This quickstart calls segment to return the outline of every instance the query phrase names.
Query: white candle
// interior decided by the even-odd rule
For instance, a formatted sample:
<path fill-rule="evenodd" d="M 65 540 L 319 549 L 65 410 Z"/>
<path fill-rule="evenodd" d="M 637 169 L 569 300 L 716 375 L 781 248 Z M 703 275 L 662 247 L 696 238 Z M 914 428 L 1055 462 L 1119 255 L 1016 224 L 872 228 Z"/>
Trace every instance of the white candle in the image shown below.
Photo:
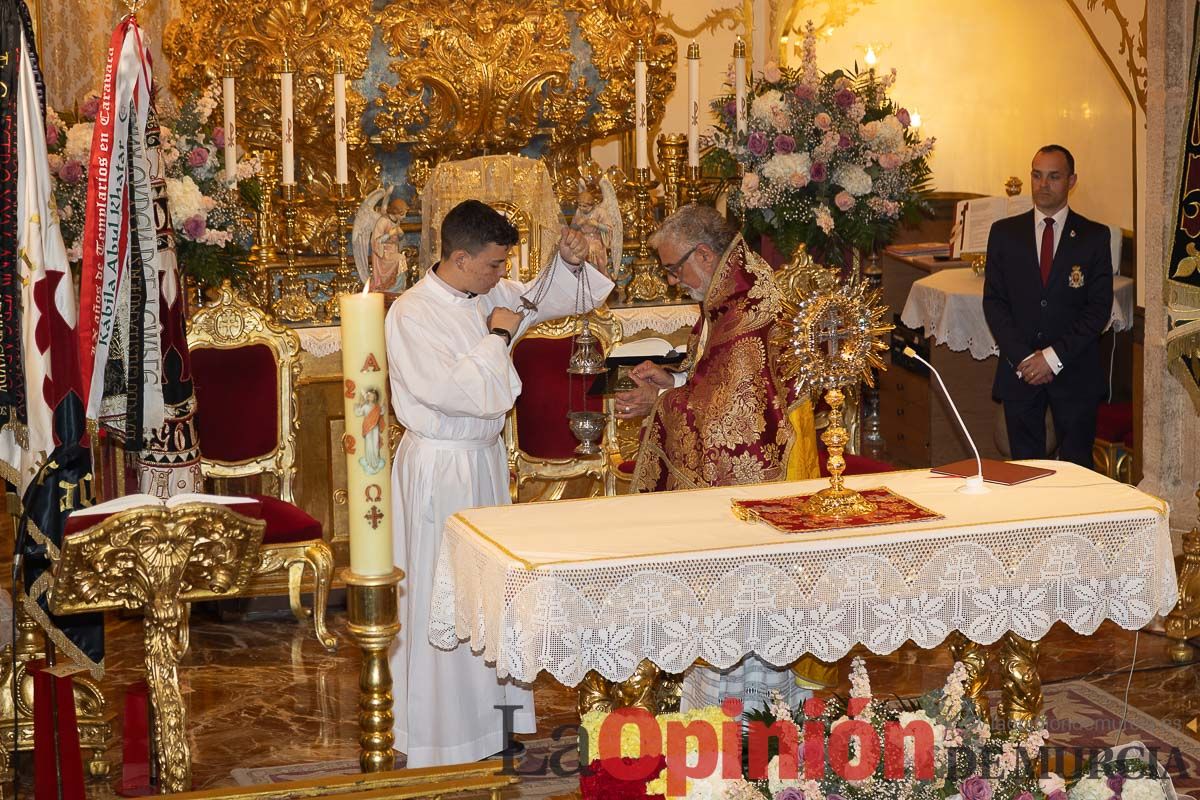
<path fill-rule="evenodd" d="M 348 184 L 348 171 L 347 142 L 348 136 L 345 87 L 345 73 L 343 60 L 340 55 L 335 58 L 334 89 L 335 160 L 336 184 Z"/>
<path fill-rule="evenodd" d="M 390 457 L 388 443 L 388 379 L 384 324 L 383 294 L 365 292 L 340 295 L 341 335 L 345 431 L 342 442 L 346 457 L 351 571 L 359 576 L 389 575 L 394 569 L 390 504 Z"/>
<path fill-rule="evenodd" d="M 688 52 L 688 100 L 689 108 L 688 131 L 688 167 L 699 167 L 699 87 L 700 53 L 698 44 L 694 42 L 689 45 Z"/>
<path fill-rule="evenodd" d="M 636 169 L 649 169 L 648 144 L 647 98 L 645 49 L 643 44 L 639 42 L 636 49 L 635 72 L 635 137 Z"/>
<path fill-rule="evenodd" d="M 746 47 L 744 42 L 739 36 L 734 45 L 734 74 L 736 118 L 736 133 L 745 134 L 747 130 L 746 105 Z"/>
<path fill-rule="evenodd" d="M 232 61 L 226 55 L 224 73 L 222 85 L 224 124 L 224 153 L 226 182 L 231 186 L 237 183 L 237 173 L 235 101 L 235 79 Z"/>
<path fill-rule="evenodd" d="M 289 185 L 295 183 L 294 166 L 294 143 L 293 96 L 293 74 L 290 60 L 285 55 L 280 77 L 281 113 L 281 166 L 282 184 Z"/>

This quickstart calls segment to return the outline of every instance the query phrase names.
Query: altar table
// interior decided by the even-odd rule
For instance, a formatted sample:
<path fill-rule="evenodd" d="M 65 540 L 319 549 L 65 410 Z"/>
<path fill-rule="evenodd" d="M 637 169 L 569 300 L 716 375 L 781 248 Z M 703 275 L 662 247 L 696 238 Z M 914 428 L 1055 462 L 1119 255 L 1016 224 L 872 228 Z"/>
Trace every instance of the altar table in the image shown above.
<path fill-rule="evenodd" d="M 991 485 L 988 495 L 959 495 L 960 480 L 920 470 L 848 477 L 845 482 L 856 490 L 884 486 L 945 518 L 918 522 L 795 535 L 734 517 L 730 501 L 808 493 L 828 484 L 820 480 L 471 509 L 452 516 L 444 531 L 428 633 L 431 643 L 449 650 L 465 640 L 504 676 L 530 683 L 543 670 L 568 687 L 578 685 L 591 669 L 613 682 L 629 679 L 644 658 L 670 673 L 681 673 L 700 658 L 723 669 L 752 651 L 775 665 L 788 665 L 807 653 L 834 662 L 859 643 L 884 654 L 911 640 L 923 649 L 937 646 L 955 630 L 979 645 L 991 644 L 1009 633 L 1037 641 L 1059 620 L 1081 634 L 1092 634 L 1105 618 L 1135 630 L 1174 607 L 1177 591 L 1166 502 L 1066 462 L 1026 462 L 1057 470 L 1054 475 L 1014 487 Z"/>

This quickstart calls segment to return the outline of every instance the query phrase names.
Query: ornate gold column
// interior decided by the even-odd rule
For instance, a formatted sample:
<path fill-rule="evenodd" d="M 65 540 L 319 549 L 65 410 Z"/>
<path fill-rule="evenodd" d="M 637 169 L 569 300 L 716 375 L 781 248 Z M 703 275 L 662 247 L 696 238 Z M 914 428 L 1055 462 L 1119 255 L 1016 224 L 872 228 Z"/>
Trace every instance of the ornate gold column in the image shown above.
<path fill-rule="evenodd" d="M 1178 602 L 1167 618 L 1165 625 L 1167 636 L 1172 640 L 1168 652 L 1176 663 L 1186 663 L 1192 660 L 1192 649 L 1187 640 L 1200 631 L 1200 527 L 1196 527 L 1182 536 L 1183 551 L 1182 564 L 1178 576 Z M 1196 497 L 1200 502 L 1200 490 L 1196 491 Z"/>
<path fill-rule="evenodd" d="M 658 149 L 658 161 L 663 177 L 664 216 L 668 216 L 676 211 L 682 203 L 682 188 L 687 156 L 687 138 L 685 134 L 660 134 L 657 141 Z"/>
<path fill-rule="evenodd" d="M 954 631 L 948 641 L 951 654 L 955 661 L 962 662 L 967 671 L 968 679 L 965 691 L 966 696 L 974 703 L 977 717 L 985 721 L 990 719 L 989 703 L 986 694 L 986 687 L 988 680 L 988 662 L 987 651 L 985 647 L 968 639 L 958 631 Z"/>
<path fill-rule="evenodd" d="M 1037 669 L 1037 663 L 1040 643 L 1027 640 L 1010 631 L 1004 635 L 999 644 L 999 662 L 1001 686 L 1000 713 L 1011 728 L 1031 728 L 1043 714 L 1043 702 L 1041 682 Z"/>
<path fill-rule="evenodd" d="M 656 183 L 651 177 L 649 169 L 640 169 L 635 171 L 635 178 L 630 184 L 634 190 L 636 206 L 634 224 L 637 249 L 632 265 L 634 275 L 627 289 L 628 299 L 640 301 L 652 301 L 665 297 L 668 288 L 656 257 L 651 254 L 648 240 L 655 227 L 655 222 L 651 205 L 650 194 Z"/>
<path fill-rule="evenodd" d="M 159 506 L 140 507 L 118 513 L 84 532 L 65 538 L 55 569 L 56 579 L 49 596 L 51 610 L 58 614 L 139 608 L 144 614 L 145 663 L 156 745 L 160 791 L 167 793 L 187 791 L 191 783 L 190 751 L 186 737 L 186 709 L 179 689 L 177 667 L 188 647 L 188 601 L 233 597 L 243 588 L 257 564 L 265 522 L 238 515 L 225 506 L 191 503 L 171 508 Z"/>

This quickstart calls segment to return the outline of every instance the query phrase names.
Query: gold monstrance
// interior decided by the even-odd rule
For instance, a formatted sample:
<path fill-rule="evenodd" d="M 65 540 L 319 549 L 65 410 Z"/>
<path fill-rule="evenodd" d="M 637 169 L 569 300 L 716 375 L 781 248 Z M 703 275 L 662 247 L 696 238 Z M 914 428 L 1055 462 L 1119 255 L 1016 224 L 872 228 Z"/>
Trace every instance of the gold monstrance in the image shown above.
<path fill-rule="evenodd" d="M 869 290 L 855 275 L 847 280 L 821 281 L 815 290 L 798 302 L 786 301 L 782 321 L 775 333 L 783 377 L 795 382 L 801 392 L 815 396 L 822 392 L 830 408 L 828 425 L 821 437 L 827 448 L 830 485 L 807 500 L 804 509 L 813 516 L 842 518 L 870 514 L 876 507 L 855 491 L 845 487 L 842 474 L 845 467 L 843 451 L 850 437 L 842 422 L 843 388 L 863 380 L 873 385 L 871 368 L 886 369 L 879 354 L 888 348 L 885 338 L 895 326 L 884 322 L 887 311 L 877 290 Z"/>

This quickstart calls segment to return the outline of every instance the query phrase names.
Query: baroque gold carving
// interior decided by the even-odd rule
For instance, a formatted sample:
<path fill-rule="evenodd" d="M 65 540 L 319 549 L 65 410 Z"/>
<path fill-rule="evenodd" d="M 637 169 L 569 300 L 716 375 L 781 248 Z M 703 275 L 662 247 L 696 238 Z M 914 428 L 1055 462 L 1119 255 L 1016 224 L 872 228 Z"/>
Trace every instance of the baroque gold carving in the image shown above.
<path fill-rule="evenodd" d="M 1097 5 L 1101 6 L 1103 12 L 1112 14 L 1121 31 L 1118 54 L 1125 57 L 1125 65 L 1139 106 L 1145 113 L 1147 98 L 1147 53 L 1146 49 L 1147 35 L 1147 12 L 1148 4 L 1143 4 L 1143 12 L 1138 28 L 1138 34 L 1135 40 L 1130 20 L 1122 13 L 1118 0 L 1087 0 L 1087 11 L 1093 11 Z"/>
<path fill-rule="evenodd" d="M 617 708 L 641 708 L 654 715 L 678 710 L 680 693 L 682 688 L 682 677 L 665 672 L 649 660 L 642 660 L 630 678 L 622 682 L 609 681 L 594 671 L 588 671 L 578 688 L 578 711 L 581 717 L 594 710 L 609 712 Z"/>
<path fill-rule="evenodd" d="M 254 569 L 265 523 L 247 518 L 222 506 L 192 503 L 170 508 L 159 506 L 135 508 L 116 514 L 86 531 L 65 538 L 55 570 L 56 580 L 49 598 L 52 611 L 63 614 L 121 609 L 141 609 L 145 618 L 144 638 L 147 681 L 154 713 L 152 730 L 158 745 L 159 771 L 162 791 L 169 793 L 189 790 L 191 779 L 190 752 L 186 737 L 186 711 L 179 688 L 177 667 L 188 647 L 187 601 L 233 596 L 243 588 Z"/>
<path fill-rule="evenodd" d="M 735 31 L 741 28 L 745 31 L 745 8 L 740 8 L 736 2 L 730 8 L 720 8 L 710 11 L 699 24 L 693 27 L 685 27 L 676 21 L 673 13 L 662 13 L 662 0 L 651 0 L 651 7 L 654 12 L 660 14 L 663 26 L 674 33 L 683 38 L 692 39 L 703 33 L 717 31 L 723 27 L 728 30 Z"/>

